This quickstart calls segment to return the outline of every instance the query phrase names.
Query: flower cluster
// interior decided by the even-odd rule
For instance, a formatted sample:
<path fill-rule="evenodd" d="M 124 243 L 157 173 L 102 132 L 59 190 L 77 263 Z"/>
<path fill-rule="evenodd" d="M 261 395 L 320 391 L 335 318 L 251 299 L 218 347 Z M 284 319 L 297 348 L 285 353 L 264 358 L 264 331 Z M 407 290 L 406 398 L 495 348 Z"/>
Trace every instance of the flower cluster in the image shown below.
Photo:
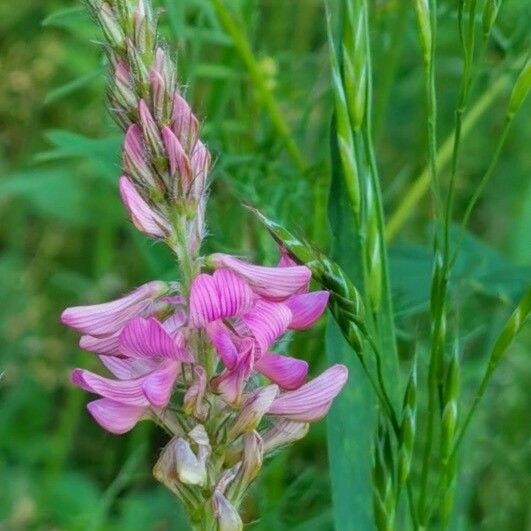
<path fill-rule="evenodd" d="M 72 383 L 99 397 L 88 404 L 89 413 L 105 429 L 117 435 L 131 430 L 139 420 L 149 418 L 163 427 L 173 436 L 155 466 L 154 475 L 180 498 L 192 520 L 202 529 L 240 530 L 242 526 L 238 508 L 245 492 L 258 473 L 265 455 L 304 436 L 310 422 L 322 419 L 347 379 L 347 368 L 337 364 L 308 382 L 308 363 L 271 350 L 289 330 L 306 330 L 318 320 L 328 304 L 328 291 L 310 291 L 311 271 L 305 266 L 296 263 L 283 251 L 276 267 L 259 266 L 220 252 L 204 258 L 198 254 L 205 231 L 205 212 L 210 154 L 199 138 L 199 124 L 177 87 L 174 65 L 156 39 L 156 25 L 146 0 L 113 0 L 109 3 L 96 0 L 87 0 L 91 11 L 103 30 L 113 76 L 109 92 L 111 109 L 125 133 L 123 153 L 123 175 L 119 181 L 122 200 L 134 225 L 146 235 L 166 243 L 176 255 L 180 265 L 179 282 L 151 281 L 112 303 L 67 308 L 62 315 L 63 323 L 81 333 L 80 347 L 97 355 L 108 375 L 75 368 Z"/>

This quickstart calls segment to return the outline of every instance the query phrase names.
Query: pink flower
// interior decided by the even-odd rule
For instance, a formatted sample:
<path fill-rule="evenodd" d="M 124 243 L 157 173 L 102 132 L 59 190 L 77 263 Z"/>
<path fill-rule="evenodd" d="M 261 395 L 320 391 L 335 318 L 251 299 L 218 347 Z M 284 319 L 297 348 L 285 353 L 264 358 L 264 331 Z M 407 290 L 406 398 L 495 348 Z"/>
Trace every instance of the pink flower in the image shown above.
<path fill-rule="evenodd" d="M 99 424 L 112 433 L 123 433 L 129 430 L 152 408 L 163 408 L 168 404 L 176 380 L 180 373 L 182 362 L 192 362 L 193 358 L 184 345 L 184 339 L 180 331 L 169 332 L 160 322 L 153 318 L 146 319 L 138 317 L 130 321 L 119 335 L 118 348 L 121 357 L 108 356 L 104 355 L 100 356 L 101 361 L 117 379 L 107 378 L 83 369 L 74 369 L 72 376 L 73 383 L 83 389 L 101 396 L 102 398 L 88 404 L 88 410 Z"/>

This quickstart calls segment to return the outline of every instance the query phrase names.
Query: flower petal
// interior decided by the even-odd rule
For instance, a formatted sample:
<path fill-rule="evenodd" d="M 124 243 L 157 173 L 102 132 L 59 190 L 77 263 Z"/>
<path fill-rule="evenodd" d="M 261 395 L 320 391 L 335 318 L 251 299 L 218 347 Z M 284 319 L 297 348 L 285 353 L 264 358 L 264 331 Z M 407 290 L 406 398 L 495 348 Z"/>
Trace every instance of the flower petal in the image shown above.
<path fill-rule="evenodd" d="M 131 430 L 145 413 L 147 409 L 143 407 L 122 404 L 109 399 L 103 398 L 91 402 L 86 405 L 89 412 L 99 425 L 108 431 L 115 434 L 122 434 Z"/>
<path fill-rule="evenodd" d="M 175 381 L 179 373 L 181 364 L 173 361 L 166 361 L 165 365 L 146 376 L 143 383 L 143 390 L 145 395 L 151 404 L 158 407 L 165 407 L 168 403 L 170 399 Z"/>
<path fill-rule="evenodd" d="M 311 327 L 320 317 L 326 308 L 330 294 L 326 291 L 316 291 L 313 292 L 295 295 L 286 300 L 284 303 L 292 312 L 292 319 L 288 328 L 295 330 L 302 330 Z"/>
<path fill-rule="evenodd" d="M 61 315 L 61 319 L 64 324 L 80 332 L 94 336 L 100 336 L 113 334 L 119 331 L 127 322 L 148 309 L 154 300 L 168 291 L 166 283 L 159 281 L 154 281 L 145 284 L 120 299 L 102 304 L 74 307 L 66 309 Z"/>
<path fill-rule="evenodd" d="M 121 380 L 128 380 L 137 378 L 145 375 L 156 369 L 159 365 L 155 361 L 147 359 L 121 358 L 116 356 L 100 355 L 99 358 L 103 365 L 116 377 Z"/>
<path fill-rule="evenodd" d="M 211 262 L 218 268 L 225 267 L 235 272 L 248 281 L 254 291 L 261 296 L 274 300 L 282 300 L 294 294 L 298 293 L 301 289 L 306 287 L 311 277 L 311 271 L 305 266 L 273 267 L 269 267 L 254 265 L 238 259 L 230 255 L 219 253 L 210 256 Z"/>
<path fill-rule="evenodd" d="M 141 196 L 131 181 L 125 176 L 120 177 L 120 192 L 122 200 L 128 211 L 130 217 L 133 223 L 138 230 L 154 238 L 165 238 L 171 231 L 171 227 L 167 221 L 153 209 L 149 205 Z"/>
<path fill-rule="evenodd" d="M 102 337 L 100 338 L 88 335 L 81 336 L 79 343 L 80 348 L 90 352 L 112 356 L 116 356 L 120 355 L 119 344 L 119 334 L 113 334 L 113 335 Z"/>
<path fill-rule="evenodd" d="M 235 367 L 238 357 L 238 350 L 232 339 L 231 334 L 227 328 L 220 320 L 207 324 L 206 329 L 207 333 L 217 353 L 223 362 L 226 368 L 231 369 Z"/>
<path fill-rule="evenodd" d="M 256 340 L 261 353 L 265 353 L 269 348 L 279 337 L 285 333 L 292 318 L 290 310 L 284 304 L 271 302 L 263 300 L 258 300 L 251 310 L 244 315 L 242 319 L 243 323 L 247 326 Z"/>
<path fill-rule="evenodd" d="M 153 358 L 160 357 L 178 361 L 193 361 L 188 352 L 182 348 L 175 339 L 171 337 L 160 322 L 156 319 L 152 317 L 145 319 L 141 317 L 137 317 L 129 322 L 124 328 L 120 335 L 119 340 L 121 353 L 126 356 L 136 358 Z"/>
<path fill-rule="evenodd" d="M 192 283 L 190 298 L 190 315 L 193 326 L 198 327 L 204 326 L 210 322 L 235 316 L 249 309 L 253 302 L 253 293 L 245 281 L 234 273 L 226 269 L 220 269 L 212 275 L 202 274 L 197 276 Z"/>
<path fill-rule="evenodd" d="M 327 412 L 333 400 L 341 390 L 347 379 L 348 375 L 348 369 L 342 365 L 334 365 L 316 378 L 294 391 L 290 391 L 282 394 L 274 401 L 268 413 L 274 415 L 278 415 L 288 419 L 303 422 L 316 421 L 323 417 Z"/>
<path fill-rule="evenodd" d="M 115 380 L 106 378 L 86 370 L 80 369 L 75 369 L 72 373 L 72 383 L 85 390 L 102 396 L 123 404 L 138 406 L 148 406 L 149 402 L 145 396 L 142 387 L 145 377 L 141 377 L 129 380 Z"/>
<path fill-rule="evenodd" d="M 296 389 L 303 384 L 307 376 L 308 370 L 308 364 L 306 361 L 294 358 L 273 353 L 267 352 L 258 359 L 255 363 L 255 369 L 280 386 L 285 389 L 291 390 Z"/>

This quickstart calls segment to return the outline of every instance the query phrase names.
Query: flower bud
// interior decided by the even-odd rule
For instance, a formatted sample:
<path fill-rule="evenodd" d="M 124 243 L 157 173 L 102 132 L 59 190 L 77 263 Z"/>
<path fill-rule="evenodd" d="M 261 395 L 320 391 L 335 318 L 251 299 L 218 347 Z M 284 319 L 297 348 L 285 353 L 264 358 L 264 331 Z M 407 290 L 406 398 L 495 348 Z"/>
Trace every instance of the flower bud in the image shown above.
<path fill-rule="evenodd" d="M 114 94 L 116 98 L 121 104 L 121 105 L 127 109 L 136 109 L 137 103 L 137 98 L 134 89 L 133 82 L 128 69 L 124 62 L 120 61 L 116 66 L 114 79 L 115 83 L 113 89 Z"/>
<path fill-rule="evenodd" d="M 146 144 L 157 164 L 165 163 L 166 158 L 164 148 L 159 129 L 149 109 L 144 100 L 140 100 L 138 108 L 140 124 Z"/>
<path fill-rule="evenodd" d="M 189 443 L 184 439 L 180 437 L 173 442 L 175 457 L 175 463 L 178 477 L 181 482 L 188 485 L 195 485 L 204 486 L 206 483 L 206 469 L 205 464 L 201 462 L 192 450 Z"/>
<path fill-rule="evenodd" d="M 123 153 L 123 164 L 125 173 L 131 176 L 141 185 L 153 188 L 157 188 L 156 180 L 148 163 L 148 158 L 141 129 L 138 125 L 134 124 L 129 127 L 126 133 L 125 137 Z"/>
<path fill-rule="evenodd" d="M 128 62 L 131 69 L 133 78 L 138 92 L 144 96 L 148 95 L 149 89 L 149 77 L 148 72 L 140 54 L 131 40 L 132 39 L 126 39 L 126 47 Z"/>
<path fill-rule="evenodd" d="M 218 531 L 242 531 L 243 527 L 242 521 L 236 509 L 220 492 L 216 490 L 213 495 L 212 502 L 213 509 L 218 525 Z"/>
<path fill-rule="evenodd" d="M 263 443 L 262 439 L 258 433 L 254 431 L 244 435 L 243 459 L 241 465 L 235 478 L 228 490 L 229 499 L 236 500 L 237 505 L 240 502 L 247 489 L 256 478 L 262 466 L 263 458 Z"/>
<path fill-rule="evenodd" d="M 109 4 L 103 2 L 98 11 L 98 20 L 105 36 L 105 37 L 113 47 L 121 47 L 124 41 L 124 35 L 113 10 Z"/>
<path fill-rule="evenodd" d="M 279 390 L 278 385 L 271 385 L 260 388 L 251 395 L 246 398 L 241 410 L 233 425 L 229 430 L 228 434 L 230 439 L 234 439 L 243 433 L 250 432 L 256 428 L 278 394 Z"/>
<path fill-rule="evenodd" d="M 176 83 L 175 66 L 166 52 L 160 47 L 158 47 L 155 52 L 153 67 L 156 71 L 160 73 L 163 79 L 168 95 L 171 95 L 170 99 L 172 100 L 168 106 L 171 108 L 170 117 L 173 113 L 173 96 L 176 91 Z"/>
<path fill-rule="evenodd" d="M 207 410 L 203 402 L 207 384 L 207 377 L 206 372 L 202 366 L 195 365 L 193 369 L 194 375 L 194 380 L 186 392 L 183 401 L 183 409 L 187 415 L 193 415 L 200 420 L 204 420 L 207 414 Z"/>
<path fill-rule="evenodd" d="M 151 69 L 149 74 L 150 78 L 151 97 L 155 118 L 160 123 L 165 123 L 169 120 L 171 113 L 171 109 L 170 100 L 163 77 L 157 70 Z"/>

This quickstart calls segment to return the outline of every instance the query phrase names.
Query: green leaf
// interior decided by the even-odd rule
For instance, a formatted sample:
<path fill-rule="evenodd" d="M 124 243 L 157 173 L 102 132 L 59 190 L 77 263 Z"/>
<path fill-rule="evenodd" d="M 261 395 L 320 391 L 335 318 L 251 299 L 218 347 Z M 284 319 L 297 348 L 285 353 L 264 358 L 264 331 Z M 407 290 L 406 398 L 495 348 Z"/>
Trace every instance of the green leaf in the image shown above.
<path fill-rule="evenodd" d="M 42 22 L 42 26 L 47 27 L 69 28 L 79 23 L 88 21 L 86 10 L 82 7 L 72 7 L 59 10 L 46 17 Z"/>
<path fill-rule="evenodd" d="M 48 105 L 70 95 L 75 92 L 84 88 L 90 84 L 94 80 L 98 78 L 102 75 L 102 69 L 99 68 L 87 74 L 77 78 L 65 84 L 50 91 L 47 95 L 44 101 L 44 105 Z"/>
<path fill-rule="evenodd" d="M 362 531 L 372 529 L 371 503 L 372 499 L 370 460 L 371 442 L 376 425 L 374 396 L 359 362 L 350 346 L 348 345 L 336 323 L 329 319 L 326 336 L 326 349 L 329 362 L 346 364 L 349 369 L 349 378 L 346 386 L 335 401 L 327 419 L 328 431 L 328 444 L 335 522 L 336 531 Z M 340 168 L 337 146 L 333 145 L 332 156 L 332 179 L 329 202 L 329 216 L 333 239 L 332 257 L 355 282 L 360 277 L 360 255 L 353 229 L 353 213 L 348 201 L 348 196 Z M 333 143 L 336 136 L 333 125 L 332 134 Z"/>

